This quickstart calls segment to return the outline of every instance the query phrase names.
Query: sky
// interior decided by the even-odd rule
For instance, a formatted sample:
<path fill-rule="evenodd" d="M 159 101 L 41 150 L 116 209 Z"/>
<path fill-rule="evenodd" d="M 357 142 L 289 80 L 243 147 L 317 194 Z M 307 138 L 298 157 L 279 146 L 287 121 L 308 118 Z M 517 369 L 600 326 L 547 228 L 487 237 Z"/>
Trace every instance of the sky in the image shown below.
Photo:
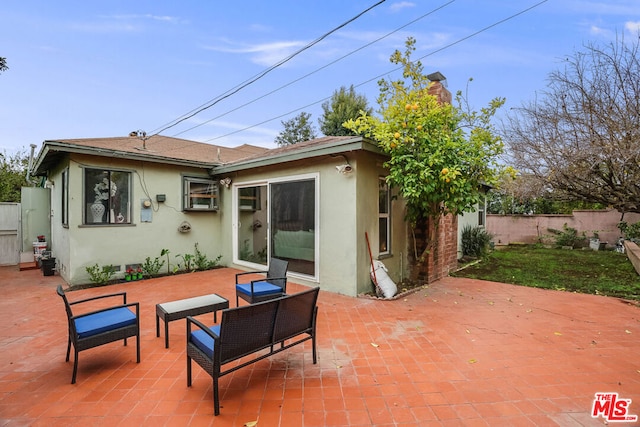
<path fill-rule="evenodd" d="M 318 135 L 323 103 L 339 88 L 353 85 L 357 93 L 366 96 L 370 106 L 377 110 L 378 79 L 398 79 L 402 73 L 388 59 L 396 49 L 403 51 L 408 36 L 416 39 L 416 49 L 411 58 L 421 60 L 426 74 L 440 70 L 451 92 L 463 91 L 476 111 L 498 96 L 507 99 L 496 120 L 544 91 L 549 73 L 562 67 L 562 61 L 591 43 L 606 44 L 621 36 L 634 41 L 640 29 L 640 0 L 305 0 L 245 1 L 103 0 L 3 0 L 0 9 L 0 57 L 5 57 L 9 68 L 0 74 L 0 153 L 27 153 L 33 143 L 38 151 L 44 140 L 123 136 L 137 130 L 230 147 L 246 144 L 275 148 L 274 140 L 286 121 L 303 112 L 310 113 Z"/>

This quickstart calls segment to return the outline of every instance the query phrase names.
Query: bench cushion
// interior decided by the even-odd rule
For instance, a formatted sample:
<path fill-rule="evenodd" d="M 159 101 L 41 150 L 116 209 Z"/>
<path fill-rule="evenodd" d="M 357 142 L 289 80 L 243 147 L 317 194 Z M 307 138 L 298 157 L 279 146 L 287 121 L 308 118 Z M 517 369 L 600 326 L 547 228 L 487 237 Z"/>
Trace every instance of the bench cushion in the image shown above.
<path fill-rule="evenodd" d="M 85 338 L 112 330 L 136 324 L 136 315 L 132 311 L 125 307 L 121 307 L 81 317 L 74 320 L 77 334 L 81 338 Z"/>
<path fill-rule="evenodd" d="M 265 281 L 261 281 L 259 282 L 254 282 L 253 289 L 254 289 L 253 296 L 261 296 L 279 293 L 283 292 L 282 288 Z M 236 284 L 236 290 L 247 295 L 251 295 L 251 284 Z"/>
<path fill-rule="evenodd" d="M 206 354 L 208 358 L 213 359 L 214 341 L 212 337 L 202 330 L 199 329 L 192 332 L 191 336 L 191 340 L 196 347 Z M 216 325 L 208 328 L 217 335 L 221 334 L 220 333 L 220 326 Z"/>

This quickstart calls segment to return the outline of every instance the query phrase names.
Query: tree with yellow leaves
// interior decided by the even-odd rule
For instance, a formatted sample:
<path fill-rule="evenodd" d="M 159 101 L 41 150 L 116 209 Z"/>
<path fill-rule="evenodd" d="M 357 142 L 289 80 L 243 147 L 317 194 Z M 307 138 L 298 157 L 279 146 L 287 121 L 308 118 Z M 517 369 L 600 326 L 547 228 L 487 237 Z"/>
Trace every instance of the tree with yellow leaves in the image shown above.
<path fill-rule="evenodd" d="M 437 226 L 442 216 L 449 214 L 456 215 L 473 210 L 480 198 L 483 185 L 492 185 L 496 180 L 498 156 L 503 152 L 503 143 L 494 130 L 491 120 L 497 109 L 504 104 L 504 99 L 496 98 L 478 113 L 463 107 L 467 104 L 459 91 L 456 96 L 457 107 L 447 103 L 441 103 L 436 96 L 429 94 L 429 88 L 432 83 L 424 73 L 421 62 L 411 62 L 411 55 L 415 50 L 415 39 L 408 37 L 404 54 L 396 50 L 390 58 L 390 62 L 403 66 L 402 80 L 379 80 L 380 93 L 378 98 L 379 116 L 361 114 L 357 119 L 346 122 L 344 126 L 377 142 L 382 150 L 391 158 L 385 163 L 389 171 L 387 179 L 389 185 L 398 189 L 407 206 L 407 219 L 412 227 L 419 227 L 430 221 Z M 432 248 L 435 242 L 431 241 L 415 257 L 419 263 Z"/>

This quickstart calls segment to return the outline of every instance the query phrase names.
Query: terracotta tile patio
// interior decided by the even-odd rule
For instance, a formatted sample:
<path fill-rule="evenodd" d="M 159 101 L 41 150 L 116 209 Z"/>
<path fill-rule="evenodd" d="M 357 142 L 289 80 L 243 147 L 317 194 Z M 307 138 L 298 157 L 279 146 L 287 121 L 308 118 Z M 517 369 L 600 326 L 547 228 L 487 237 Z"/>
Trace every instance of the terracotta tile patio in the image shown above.
<path fill-rule="evenodd" d="M 630 399 L 629 414 L 640 415 L 640 308 L 613 298 L 547 291 L 474 280 L 447 278 L 422 290 L 393 301 L 379 301 L 321 292 L 319 297 L 318 364 L 312 365 L 309 342 L 221 378 L 221 416 L 213 417 L 212 379 L 195 365 L 193 387 L 186 387 L 185 321 L 170 323 L 171 347 L 165 350 L 163 338 L 155 338 L 155 303 L 216 292 L 233 302 L 233 269 L 223 269 L 72 292 L 70 299 L 126 289 L 130 301 L 141 302 L 142 361 L 135 364 L 135 345 L 110 344 L 80 353 L 77 385 L 71 385 L 72 362 L 65 363 L 67 328 L 62 302 L 55 292 L 59 276 L 43 276 L 39 270 L 20 271 L 15 267 L 0 267 L 0 426 L 200 426 L 240 426 L 258 419 L 258 426 L 598 426 L 605 421 L 590 416 L 595 392 L 617 392 L 621 398 Z M 304 287 L 290 284 L 290 293 Z M 198 317 L 212 323 L 211 314 Z"/>

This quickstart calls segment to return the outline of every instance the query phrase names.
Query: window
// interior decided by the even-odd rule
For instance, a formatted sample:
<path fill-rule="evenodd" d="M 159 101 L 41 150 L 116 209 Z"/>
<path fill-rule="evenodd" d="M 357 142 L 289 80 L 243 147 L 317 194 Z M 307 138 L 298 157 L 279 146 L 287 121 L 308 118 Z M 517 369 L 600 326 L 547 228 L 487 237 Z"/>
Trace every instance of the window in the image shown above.
<path fill-rule="evenodd" d="M 61 220 L 63 226 L 68 226 L 68 196 L 69 192 L 68 185 L 68 176 L 69 170 L 65 168 L 62 172 L 62 178 L 61 207 Z"/>
<path fill-rule="evenodd" d="M 379 255 L 390 254 L 390 194 L 388 185 L 384 177 L 379 177 Z"/>
<path fill-rule="evenodd" d="M 131 173 L 129 172 L 100 169 L 84 168 L 84 224 L 131 224 Z"/>
<path fill-rule="evenodd" d="M 482 195 L 478 203 L 478 226 L 485 226 L 486 218 L 485 214 L 486 208 L 486 198 Z"/>
<path fill-rule="evenodd" d="M 217 182 L 213 180 L 200 178 L 185 177 L 183 178 L 184 204 L 184 210 L 193 211 L 213 211 L 218 210 L 218 189 Z"/>

